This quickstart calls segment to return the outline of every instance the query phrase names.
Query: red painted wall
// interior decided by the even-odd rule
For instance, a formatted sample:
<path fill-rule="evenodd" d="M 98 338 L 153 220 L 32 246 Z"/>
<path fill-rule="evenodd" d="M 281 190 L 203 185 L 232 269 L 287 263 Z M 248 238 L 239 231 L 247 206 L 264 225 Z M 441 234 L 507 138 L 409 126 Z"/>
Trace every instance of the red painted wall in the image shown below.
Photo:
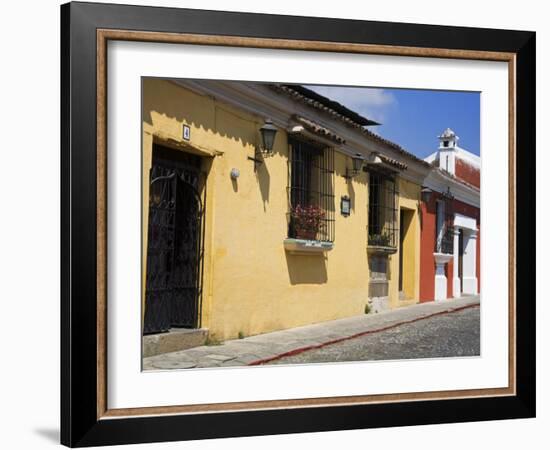
<path fill-rule="evenodd" d="M 480 173 L 479 169 L 456 157 L 455 164 L 455 175 L 456 177 L 465 181 L 470 184 L 480 188 Z"/>
<path fill-rule="evenodd" d="M 477 244 L 476 255 L 476 274 L 478 282 L 478 293 L 482 292 L 481 291 L 480 286 L 481 280 L 480 273 L 481 259 L 480 244 L 481 238 L 480 227 L 480 223 L 479 216 L 477 222 L 478 228 L 477 241 L 476 246 Z"/>
<path fill-rule="evenodd" d="M 420 258 L 420 302 L 433 301 L 435 294 L 435 262 L 433 256 L 435 244 L 436 210 L 436 201 L 441 197 L 436 193 L 432 193 L 429 203 L 421 202 L 421 235 Z M 480 220 L 479 208 L 464 203 L 455 199 L 453 203 L 454 212 L 475 218 L 478 230 L 477 245 L 476 271 L 478 280 L 478 292 L 480 289 Z M 446 266 L 447 288 L 447 297 L 452 299 L 453 281 L 453 259 Z"/>
<path fill-rule="evenodd" d="M 421 202 L 421 225 L 420 260 L 420 278 L 419 301 L 424 302 L 433 300 L 435 293 L 435 265 L 433 255 L 435 244 L 435 233 L 436 221 L 435 204 L 437 195 L 433 194 L 429 203 Z"/>

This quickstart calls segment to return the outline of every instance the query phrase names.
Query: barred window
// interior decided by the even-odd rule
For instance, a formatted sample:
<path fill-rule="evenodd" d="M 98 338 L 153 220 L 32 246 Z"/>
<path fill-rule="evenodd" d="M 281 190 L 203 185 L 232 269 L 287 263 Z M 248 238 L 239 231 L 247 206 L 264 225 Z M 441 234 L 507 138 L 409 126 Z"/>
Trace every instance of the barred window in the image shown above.
<path fill-rule="evenodd" d="M 288 216 L 288 234 L 290 238 L 316 240 L 328 242 L 334 242 L 335 203 L 334 188 L 334 152 L 333 148 L 320 147 L 298 140 L 291 140 L 289 144 L 289 187 L 288 185 L 290 209 Z"/>
<path fill-rule="evenodd" d="M 368 210 L 369 214 L 368 221 L 368 244 L 372 246 L 397 247 L 397 199 L 398 193 L 395 179 L 393 175 L 379 171 L 369 170 L 369 201 Z"/>
<path fill-rule="evenodd" d="M 440 200 L 436 200 L 436 231 L 434 252 L 438 253 L 453 254 L 454 225 L 454 217 L 452 205 L 453 199 L 452 195 L 448 194 L 443 194 Z"/>

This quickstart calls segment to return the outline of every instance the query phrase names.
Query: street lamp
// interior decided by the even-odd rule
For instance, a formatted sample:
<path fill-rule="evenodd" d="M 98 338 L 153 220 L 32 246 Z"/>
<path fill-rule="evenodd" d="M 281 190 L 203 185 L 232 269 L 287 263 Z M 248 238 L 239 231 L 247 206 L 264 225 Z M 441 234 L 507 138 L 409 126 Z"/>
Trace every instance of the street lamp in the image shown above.
<path fill-rule="evenodd" d="M 351 172 L 347 167 L 346 169 L 346 173 L 345 178 L 351 179 L 353 177 L 359 174 L 363 165 L 365 159 L 364 158 L 360 153 L 356 153 L 352 158 L 352 168 Z"/>
<path fill-rule="evenodd" d="M 273 124 L 273 123 L 270 119 L 266 119 L 264 125 L 260 129 L 261 136 L 262 140 L 262 152 L 270 156 L 273 152 L 273 148 L 276 132 L 277 134 L 277 128 Z"/>
<path fill-rule="evenodd" d="M 422 187 L 421 192 L 421 197 L 423 202 L 427 204 L 430 202 L 433 191 L 433 190 L 427 187 Z"/>
<path fill-rule="evenodd" d="M 270 119 L 266 119 L 263 125 L 260 129 L 260 133 L 262 142 L 261 148 L 256 147 L 254 157 L 248 156 L 248 160 L 254 161 L 254 170 L 257 171 L 257 166 L 263 163 L 263 156 L 271 156 L 273 153 L 273 149 L 275 137 L 277 130 L 273 123 Z"/>
<path fill-rule="evenodd" d="M 450 189 L 449 185 L 444 193 L 442 193 L 442 197 L 449 201 L 454 199 L 454 197 L 451 190 Z"/>

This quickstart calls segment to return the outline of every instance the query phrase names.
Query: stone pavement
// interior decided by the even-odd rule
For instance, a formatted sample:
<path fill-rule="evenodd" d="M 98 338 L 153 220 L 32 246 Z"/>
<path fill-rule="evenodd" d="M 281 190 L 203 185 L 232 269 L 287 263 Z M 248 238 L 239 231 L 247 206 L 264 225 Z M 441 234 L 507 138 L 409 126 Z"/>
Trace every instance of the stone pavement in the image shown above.
<path fill-rule="evenodd" d="M 143 370 L 159 370 L 238 366 L 263 364 L 350 339 L 382 331 L 420 320 L 474 306 L 480 303 L 479 296 L 472 296 L 438 302 L 428 302 L 374 314 L 368 314 L 263 334 L 225 342 L 220 345 L 210 345 L 149 357 L 143 359 Z"/>
<path fill-rule="evenodd" d="M 264 364 L 298 364 L 367 361 L 382 361 L 443 358 L 448 357 L 467 357 L 480 355 L 480 306 L 466 308 L 449 313 L 437 315 L 412 322 L 405 323 L 380 331 L 361 335 L 353 338 L 270 361 Z"/>

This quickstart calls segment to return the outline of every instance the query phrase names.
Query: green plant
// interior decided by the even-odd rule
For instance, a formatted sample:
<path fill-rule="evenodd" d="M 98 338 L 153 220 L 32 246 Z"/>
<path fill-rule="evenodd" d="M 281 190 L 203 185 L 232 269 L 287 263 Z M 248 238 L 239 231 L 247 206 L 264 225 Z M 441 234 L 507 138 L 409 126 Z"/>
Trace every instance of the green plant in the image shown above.
<path fill-rule="evenodd" d="M 364 310 L 365 314 L 369 314 L 371 312 L 371 308 L 369 304 L 367 303 L 365 304 L 365 308 Z"/>
<path fill-rule="evenodd" d="M 389 246 L 391 242 L 391 237 L 389 233 L 385 232 L 384 232 L 380 234 L 369 234 L 369 245 L 384 246 Z"/>
<path fill-rule="evenodd" d="M 241 331 L 239 331 L 238 335 L 238 339 L 243 339 L 245 338 L 245 334 Z"/>

